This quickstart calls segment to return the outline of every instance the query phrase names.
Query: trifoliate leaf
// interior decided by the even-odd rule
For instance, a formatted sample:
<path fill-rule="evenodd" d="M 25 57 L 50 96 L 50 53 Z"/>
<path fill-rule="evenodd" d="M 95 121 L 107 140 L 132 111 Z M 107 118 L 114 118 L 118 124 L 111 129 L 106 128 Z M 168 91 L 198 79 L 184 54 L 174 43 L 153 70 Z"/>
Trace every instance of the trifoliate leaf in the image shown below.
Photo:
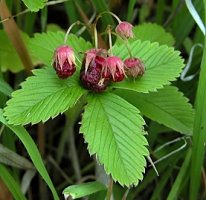
<path fill-rule="evenodd" d="M 7 102 L 7 106 L 4 114 L 8 121 L 8 123 L 16 125 L 20 124 L 24 125 L 30 123 L 34 124 L 41 121 L 46 122 L 49 118 L 53 118 L 59 114 L 65 112 L 69 108 L 73 107 L 80 98 L 86 91 L 79 86 L 78 77 L 74 75 L 68 79 L 65 80 L 59 79 L 52 67 L 46 67 L 46 68 L 34 70 L 33 72 L 34 76 L 29 77 L 26 81 L 21 84 L 22 88 L 12 93 L 12 98 Z"/>
<path fill-rule="evenodd" d="M 143 126 L 145 123 L 143 119 L 140 115 L 138 109 L 123 99 L 116 95 L 109 93 L 105 93 L 97 95 L 92 95 L 88 97 L 88 104 L 85 108 L 85 113 L 84 111 L 80 132 L 83 133 L 85 139 L 88 144 L 88 148 L 91 155 L 96 153 L 100 163 L 104 165 L 106 172 L 111 175 L 113 179 L 123 185 L 129 186 L 133 184 L 137 184 L 143 178 L 143 174 L 145 170 L 146 161 L 144 156 L 148 156 L 148 149 L 144 146 L 148 144 L 146 139 L 145 139 Z"/>
<path fill-rule="evenodd" d="M 144 115 L 153 120 L 157 122 L 175 130 L 181 133 L 187 134 L 192 134 L 193 129 L 194 115 L 194 110 L 192 109 L 192 105 L 188 103 L 188 99 L 180 92 L 179 92 L 177 88 L 173 86 L 166 86 L 165 88 L 161 89 L 156 92 L 151 92 L 148 94 L 138 93 L 133 91 L 117 90 L 115 93 L 119 95 L 126 100 L 135 106 L 137 106 Z"/>
<path fill-rule="evenodd" d="M 136 38 L 142 41 L 144 41 L 148 40 L 151 42 L 157 42 L 161 45 L 163 45 L 165 44 L 169 46 L 173 46 L 175 41 L 174 40 L 173 35 L 168 32 L 161 26 L 157 24 L 153 23 L 145 23 L 134 27 L 133 30 L 135 37 Z"/>
<path fill-rule="evenodd" d="M 143 61 L 145 68 L 145 72 L 142 77 L 137 78 L 134 80 L 129 78 L 122 82 L 113 84 L 112 87 L 122 89 L 133 90 L 138 92 L 142 92 L 146 93 L 150 91 L 155 91 L 160 88 L 161 88 L 165 85 L 169 85 L 170 81 L 174 81 L 179 75 L 182 70 L 183 66 L 183 61 L 179 55 L 181 53 L 178 51 L 174 51 L 174 49 L 165 45 L 159 46 L 159 43 L 151 43 L 147 41 L 142 42 L 138 40 L 134 41 L 130 41 L 128 44 L 130 50 L 133 57 L 137 57 Z M 119 45 L 115 45 L 112 52 L 120 57 L 124 60 L 129 57 L 128 51 L 124 44 Z"/>
<path fill-rule="evenodd" d="M 24 3 L 29 9 L 30 10 L 36 12 L 43 8 L 45 4 L 48 0 L 22 0 Z"/>
<path fill-rule="evenodd" d="M 51 65 L 55 49 L 60 46 L 64 45 L 64 41 L 65 33 L 61 32 L 47 32 L 49 33 L 44 33 L 38 34 L 40 33 L 35 34 L 35 37 L 31 39 L 29 46 L 32 53 L 34 55 L 39 59 L 45 64 L 47 65 Z M 81 61 L 84 54 L 83 54 L 86 50 L 92 48 L 91 43 L 85 41 L 84 39 L 73 34 L 70 34 L 67 41 L 67 45 L 71 46 L 73 49 L 78 60 Z M 80 64 L 79 62 L 76 63 Z"/>

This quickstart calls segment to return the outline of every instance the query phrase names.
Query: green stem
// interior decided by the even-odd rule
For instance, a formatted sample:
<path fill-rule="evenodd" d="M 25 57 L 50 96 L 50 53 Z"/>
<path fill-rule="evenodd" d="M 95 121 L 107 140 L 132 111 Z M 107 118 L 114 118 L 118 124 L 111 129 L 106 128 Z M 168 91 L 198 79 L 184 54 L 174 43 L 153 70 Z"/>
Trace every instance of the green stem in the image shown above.
<path fill-rule="evenodd" d="M 102 17 L 102 15 L 107 14 L 109 14 L 113 16 L 118 22 L 119 23 L 121 23 L 121 21 L 118 16 L 113 13 L 109 11 L 104 11 L 100 13 L 98 18 Z"/>
<path fill-rule="evenodd" d="M 122 40 L 129 54 L 130 58 L 134 57 L 132 55 L 132 53 L 128 43 L 128 39 L 126 38 L 124 39 L 117 34 L 118 33 L 112 32 L 111 33 L 121 40 L 121 42 Z"/>
<path fill-rule="evenodd" d="M 69 126 L 70 124 L 69 129 L 69 148 L 70 146 L 69 150 L 70 155 L 74 171 L 76 176 L 76 180 L 79 181 L 81 180 L 82 176 L 81 177 L 81 172 L 78 156 L 75 143 L 75 139 L 74 126 L 75 123 L 70 121 Z"/>
<path fill-rule="evenodd" d="M 108 187 L 106 198 L 106 200 L 110 200 L 112 195 L 113 185 L 113 180 L 110 176 Z"/>
<path fill-rule="evenodd" d="M 191 169 L 190 174 L 191 178 L 190 183 L 190 200 L 194 200 L 198 199 L 198 195 L 200 184 L 201 173 L 201 169 L 203 162 L 205 151 L 204 142 L 205 144 L 206 138 L 206 86 L 206 35 L 205 37 L 205 42 L 204 47 L 203 56 L 201 64 L 201 68 L 200 73 L 198 86 L 196 99 L 195 106 L 195 112 L 196 110 L 195 118 L 193 134 L 192 158 L 191 165 Z M 205 22 L 206 20 L 206 3 L 204 0 L 205 12 Z"/>
<path fill-rule="evenodd" d="M 108 26 L 108 31 L 109 45 L 109 50 L 111 57 L 113 55 L 112 50 L 112 39 L 111 26 Z"/>
<path fill-rule="evenodd" d="M 71 159 L 73 167 L 76 177 L 77 180 L 79 181 L 81 178 L 81 173 L 79 161 L 77 152 L 75 143 L 74 126 L 81 112 L 86 100 L 86 96 L 83 96 L 79 101 L 73 108 L 68 111 L 67 111 L 66 115 L 68 123 L 67 124 L 69 140 L 69 152 L 70 150 Z"/>
<path fill-rule="evenodd" d="M 83 24 L 79 21 L 77 21 L 72 24 L 70 26 L 67 31 L 65 35 L 64 42 L 64 44 L 66 44 L 68 39 L 68 36 L 71 30 L 75 25 L 78 25 Z"/>
<path fill-rule="evenodd" d="M 98 36 L 96 24 L 95 22 L 93 28 L 94 26 L 94 41 L 95 47 L 97 50 L 98 46 Z"/>

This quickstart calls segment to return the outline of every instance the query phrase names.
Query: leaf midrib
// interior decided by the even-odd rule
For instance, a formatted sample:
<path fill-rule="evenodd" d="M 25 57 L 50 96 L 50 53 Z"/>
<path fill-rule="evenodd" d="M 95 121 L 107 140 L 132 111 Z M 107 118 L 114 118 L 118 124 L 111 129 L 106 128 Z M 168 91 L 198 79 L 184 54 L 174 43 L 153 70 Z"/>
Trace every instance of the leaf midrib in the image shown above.
<path fill-rule="evenodd" d="M 126 172 L 128 180 L 130 180 L 131 179 L 129 175 L 128 174 L 127 169 L 124 167 L 126 167 L 124 161 L 124 159 L 122 159 L 122 156 L 119 150 L 120 149 L 117 143 L 116 136 L 115 138 L 115 133 L 112 128 L 110 121 L 107 115 L 105 113 L 105 119 L 106 117 L 109 126 L 110 126 L 113 133 L 113 137 L 116 139 L 114 139 L 116 146 L 118 147 L 117 150 L 120 158 L 121 158 L 123 165 L 125 173 Z M 103 111 L 108 114 L 105 109 L 103 105 L 103 104 L 99 98 L 99 101 Z"/>
<path fill-rule="evenodd" d="M 182 121 L 180 124 L 180 120 L 179 120 L 172 115 L 167 111 L 162 109 L 161 108 L 159 105 L 155 104 L 147 99 L 145 98 L 141 98 L 148 103 L 153 105 L 155 107 L 159 109 L 163 112 L 166 113 L 179 124 L 183 125 L 184 128 L 189 132 L 190 132 L 188 127 L 183 124 Z"/>

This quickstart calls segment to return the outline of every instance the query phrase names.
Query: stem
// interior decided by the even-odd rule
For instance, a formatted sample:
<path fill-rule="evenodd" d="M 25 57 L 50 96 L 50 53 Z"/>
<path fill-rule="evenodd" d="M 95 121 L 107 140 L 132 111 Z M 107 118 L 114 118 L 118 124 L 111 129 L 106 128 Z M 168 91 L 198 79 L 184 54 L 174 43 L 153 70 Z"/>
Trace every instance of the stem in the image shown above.
<path fill-rule="evenodd" d="M 3 20 L 0 21 L 0 23 L 6 22 L 7 21 L 11 19 L 12 18 L 13 18 L 23 15 L 23 14 L 31 12 L 29 9 L 26 9 L 22 11 L 17 13 L 18 14 L 13 15 L 3 19 Z M 50 1 L 46 3 L 44 7 L 49 6 L 50 6 L 66 2 L 67 1 L 69 0 L 53 0 L 55 1 Z"/>
<path fill-rule="evenodd" d="M 29 73 L 33 66 L 32 61 L 26 47 L 22 38 L 19 30 L 13 18 L 11 18 L 11 14 L 6 4 L 5 0 L 1 0 L 0 3 L 0 16 L 2 20 L 7 19 L 5 18 L 9 18 L 11 19 L 7 21 L 3 21 L 4 28 L 9 38 L 17 52 L 27 72 Z"/>
<path fill-rule="evenodd" d="M 112 195 L 113 183 L 113 181 L 111 177 L 110 176 L 108 187 L 107 193 L 106 200 L 110 200 Z"/>
<path fill-rule="evenodd" d="M 0 129 L 0 138 L 4 130 L 5 126 L 6 125 L 2 125 Z"/>
<path fill-rule="evenodd" d="M 128 51 L 130 58 L 132 58 L 133 57 L 130 49 L 128 44 L 128 40 L 126 39 L 125 38 L 124 43 Z"/>
<path fill-rule="evenodd" d="M 198 199 L 198 194 L 200 185 L 201 171 L 202 166 L 204 158 L 205 150 L 205 145 L 204 145 L 206 138 L 206 119 L 205 114 L 206 116 L 206 35 L 205 38 L 205 42 L 204 47 L 203 56 L 201 64 L 201 68 L 200 73 L 198 86 L 196 99 L 195 104 L 195 118 L 193 132 L 193 137 L 192 156 L 191 165 L 190 178 L 191 176 L 190 183 L 190 200 L 194 200 Z M 205 23 L 206 21 L 206 3 L 204 0 L 205 14 Z"/>
<path fill-rule="evenodd" d="M 109 24 L 108 29 L 108 33 L 109 43 L 109 47 L 110 55 L 112 56 L 113 55 L 112 50 L 112 38 L 111 27 Z"/>
<path fill-rule="evenodd" d="M 127 197 L 130 189 L 128 188 L 125 192 L 122 198 L 122 200 L 126 200 Z"/>
<path fill-rule="evenodd" d="M 49 156 L 48 159 L 50 162 L 56 169 L 60 174 L 69 184 L 73 184 L 73 182 L 67 175 L 60 167 L 57 162 L 56 162 L 52 156 Z"/>
<path fill-rule="evenodd" d="M 82 176 L 81 177 L 81 172 L 78 156 L 75 143 L 74 130 L 74 121 L 72 122 L 70 122 L 69 131 L 69 147 L 70 145 L 69 151 L 71 152 L 69 152 L 71 156 L 71 159 L 73 167 L 76 177 L 76 178 L 78 181 L 81 180 Z"/>
<path fill-rule="evenodd" d="M 67 125 L 69 137 L 69 145 L 70 149 L 69 149 L 71 157 L 71 159 L 73 167 L 76 177 L 77 180 L 79 181 L 82 177 L 81 178 L 81 173 L 79 161 L 77 152 L 76 150 L 74 132 L 74 126 L 76 122 L 78 117 L 81 112 L 86 100 L 86 96 L 87 95 L 83 96 L 75 106 L 66 113 L 67 121 L 68 121 Z"/>
<path fill-rule="evenodd" d="M 119 23 L 121 23 L 121 21 L 118 16 L 113 13 L 109 11 L 105 11 L 101 13 L 100 13 L 98 18 L 102 17 L 102 15 L 107 14 L 109 14 L 113 16 L 118 22 Z"/>
<path fill-rule="evenodd" d="M 97 50 L 98 46 L 98 37 L 96 24 L 95 22 L 93 28 L 94 26 L 94 39 L 95 47 Z"/>
<path fill-rule="evenodd" d="M 125 46 L 126 47 L 130 57 L 131 59 L 133 57 L 132 54 L 130 47 L 129 49 L 128 40 L 126 38 L 124 39 L 117 34 L 118 33 L 112 32 L 113 36 L 114 35 L 123 41 Z"/>
<path fill-rule="evenodd" d="M 45 152 L 45 127 L 43 123 L 40 123 L 38 124 L 37 137 L 39 149 L 41 153 L 41 154 L 44 158 Z"/>
<path fill-rule="evenodd" d="M 77 21 L 72 24 L 70 26 L 67 31 L 65 35 L 64 42 L 64 44 L 66 44 L 68 39 L 68 36 L 71 30 L 75 25 L 78 25 L 83 24 L 79 21 Z"/>

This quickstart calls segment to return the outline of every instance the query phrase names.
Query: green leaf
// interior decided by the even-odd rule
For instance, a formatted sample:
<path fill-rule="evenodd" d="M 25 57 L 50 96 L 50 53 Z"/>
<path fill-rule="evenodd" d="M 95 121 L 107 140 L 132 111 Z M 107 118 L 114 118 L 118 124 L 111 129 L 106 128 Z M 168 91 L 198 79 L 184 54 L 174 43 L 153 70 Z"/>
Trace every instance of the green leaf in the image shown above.
<path fill-rule="evenodd" d="M 51 65 L 55 49 L 60 46 L 63 45 L 65 34 L 66 33 L 60 32 L 49 32 L 47 33 L 43 33 L 41 34 L 37 33 L 33 39 L 31 39 L 29 46 L 31 52 L 45 64 L 47 65 Z M 74 49 L 76 57 L 80 60 L 82 59 L 83 55 L 82 53 L 91 48 L 92 47 L 91 43 L 85 41 L 84 39 L 73 34 L 69 34 L 67 42 L 67 45 L 71 46 Z"/>
<path fill-rule="evenodd" d="M 123 185 L 128 186 L 134 184 L 138 184 L 139 180 L 142 180 L 144 171 L 145 171 L 146 161 L 144 156 L 148 156 L 148 149 L 144 146 L 148 144 L 146 139 L 145 139 L 143 126 L 145 123 L 143 119 L 139 114 L 139 110 L 117 95 L 106 93 L 97 95 L 92 95 L 88 97 L 88 104 L 85 108 L 85 113 L 84 111 L 80 132 L 83 133 L 85 139 L 88 144 L 88 148 L 91 155 L 96 153 L 100 163 L 103 164 L 107 173 L 112 175 L 113 179 Z"/>
<path fill-rule="evenodd" d="M 127 12 L 127 21 L 130 22 L 131 22 L 134 15 L 134 11 L 136 2 L 136 0 L 129 0 L 129 2 Z"/>
<path fill-rule="evenodd" d="M 93 194 L 97 192 L 106 190 L 107 189 L 106 186 L 99 182 L 95 181 L 96 182 L 92 182 L 84 183 L 76 185 L 72 185 L 64 189 L 63 193 L 66 199 L 70 196 L 74 199 L 84 197 Z"/>
<path fill-rule="evenodd" d="M 51 190 L 54 198 L 54 200 L 59 200 L 57 193 L 54 186 L 52 182 L 44 165 L 43 161 L 39 152 L 36 145 L 30 135 L 26 130 L 26 129 L 20 126 L 17 126 L 9 125 L 6 120 L 3 116 L 3 111 L 4 110 L 0 109 L 0 122 L 1 122 L 13 131 L 16 135 L 21 141 L 24 145 L 34 165 Z"/>
<path fill-rule="evenodd" d="M 48 0 L 22 0 L 24 3 L 29 9 L 30 10 L 36 12 L 43 8 L 45 4 Z"/>
<path fill-rule="evenodd" d="M 147 94 L 139 93 L 132 91 L 123 91 L 119 90 L 114 92 L 135 106 L 139 108 L 142 113 L 149 118 L 177 131 L 186 134 L 192 134 L 194 121 L 194 111 L 191 104 L 188 103 L 188 99 L 182 95 L 184 93 L 179 92 L 177 88 L 172 86 L 166 86 L 165 88 L 161 89 L 156 92 L 151 92 Z"/>
<path fill-rule="evenodd" d="M 153 23 L 145 23 L 134 27 L 133 30 L 135 37 L 140 40 L 143 41 L 149 40 L 151 42 L 157 42 L 161 45 L 163 45 L 165 44 L 169 46 L 173 46 L 175 42 L 173 36 L 168 32 L 161 26 L 157 24 Z"/>
<path fill-rule="evenodd" d="M 30 161 L 29 161 L 25 158 L 19 155 L 15 152 L 0 144 L 0 163 L 4 163 L 4 164 L 8 165 L 22 169 L 34 169 L 33 166 Z"/>
<path fill-rule="evenodd" d="M 171 47 L 164 45 L 161 46 L 157 43 L 151 43 L 147 41 L 142 42 L 138 40 L 134 41 L 130 41 L 128 45 L 131 50 L 132 56 L 140 58 L 143 62 L 145 66 L 145 72 L 143 76 L 134 80 L 132 79 L 127 79 L 122 82 L 113 84 L 112 87 L 122 89 L 133 90 L 138 92 L 142 92 L 146 93 L 150 91 L 155 91 L 160 88 L 161 88 L 165 85 L 169 85 L 170 81 L 174 81 L 179 75 L 182 70 L 183 66 L 183 61 L 180 56 L 179 57 L 180 52 L 176 51 Z M 113 51 L 114 54 L 122 58 L 123 60 L 129 57 L 127 49 L 124 44 L 118 45 L 118 44 L 114 46 Z"/>
<path fill-rule="evenodd" d="M 1 43 L 0 48 L 0 66 L 3 72 L 9 70 L 16 73 L 17 72 L 24 69 L 23 65 L 15 49 L 10 41 L 7 36 L 5 32 L 6 31 L 0 30 L 0 39 Z M 22 32 L 21 34 L 22 38 L 25 43 L 26 47 L 28 44 L 30 39 L 27 34 L 26 34 Z M 35 57 L 33 55 L 32 58 L 33 63 L 37 62 L 36 61 Z"/>
<path fill-rule="evenodd" d="M 14 199 L 19 200 L 26 200 L 26 198 L 21 191 L 20 187 L 19 186 L 19 185 L 14 178 L 7 169 L 4 165 L 0 164 L 0 177 L 3 181 L 9 190 L 12 194 L 14 198 Z"/>
<path fill-rule="evenodd" d="M 10 96 L 12 91 L 13 91 L 13 90 L 8 83 L 7 83 L 2 79 L 0 77 L 0 92 L 6 95 L 6 96 Z"/>
<path fill-rule="evenodd" d="M 33 71 L 34 75 L 26 79 L 26 81 L 21 84 L 22 88 L 12 93 L 12 98 L 7 102 L 7 106 L 5 109 L 5 115 L 8 120 L 8 123 L 16 125 L 22 124 L 23 125 L 30 123 L 34 124 L 41 121 L 46 122 L 49 118 L 53 118 L 59 114 L 64 112 L 68 109 L 74 106 L 80 98 L 86 91 L 79 86 L 79 82 L 78 78 L 76 74 L 69 78 L 65 80 L 59 79 L 52 67 L 47 67 L 42 69 L 38 69 Z"/>

